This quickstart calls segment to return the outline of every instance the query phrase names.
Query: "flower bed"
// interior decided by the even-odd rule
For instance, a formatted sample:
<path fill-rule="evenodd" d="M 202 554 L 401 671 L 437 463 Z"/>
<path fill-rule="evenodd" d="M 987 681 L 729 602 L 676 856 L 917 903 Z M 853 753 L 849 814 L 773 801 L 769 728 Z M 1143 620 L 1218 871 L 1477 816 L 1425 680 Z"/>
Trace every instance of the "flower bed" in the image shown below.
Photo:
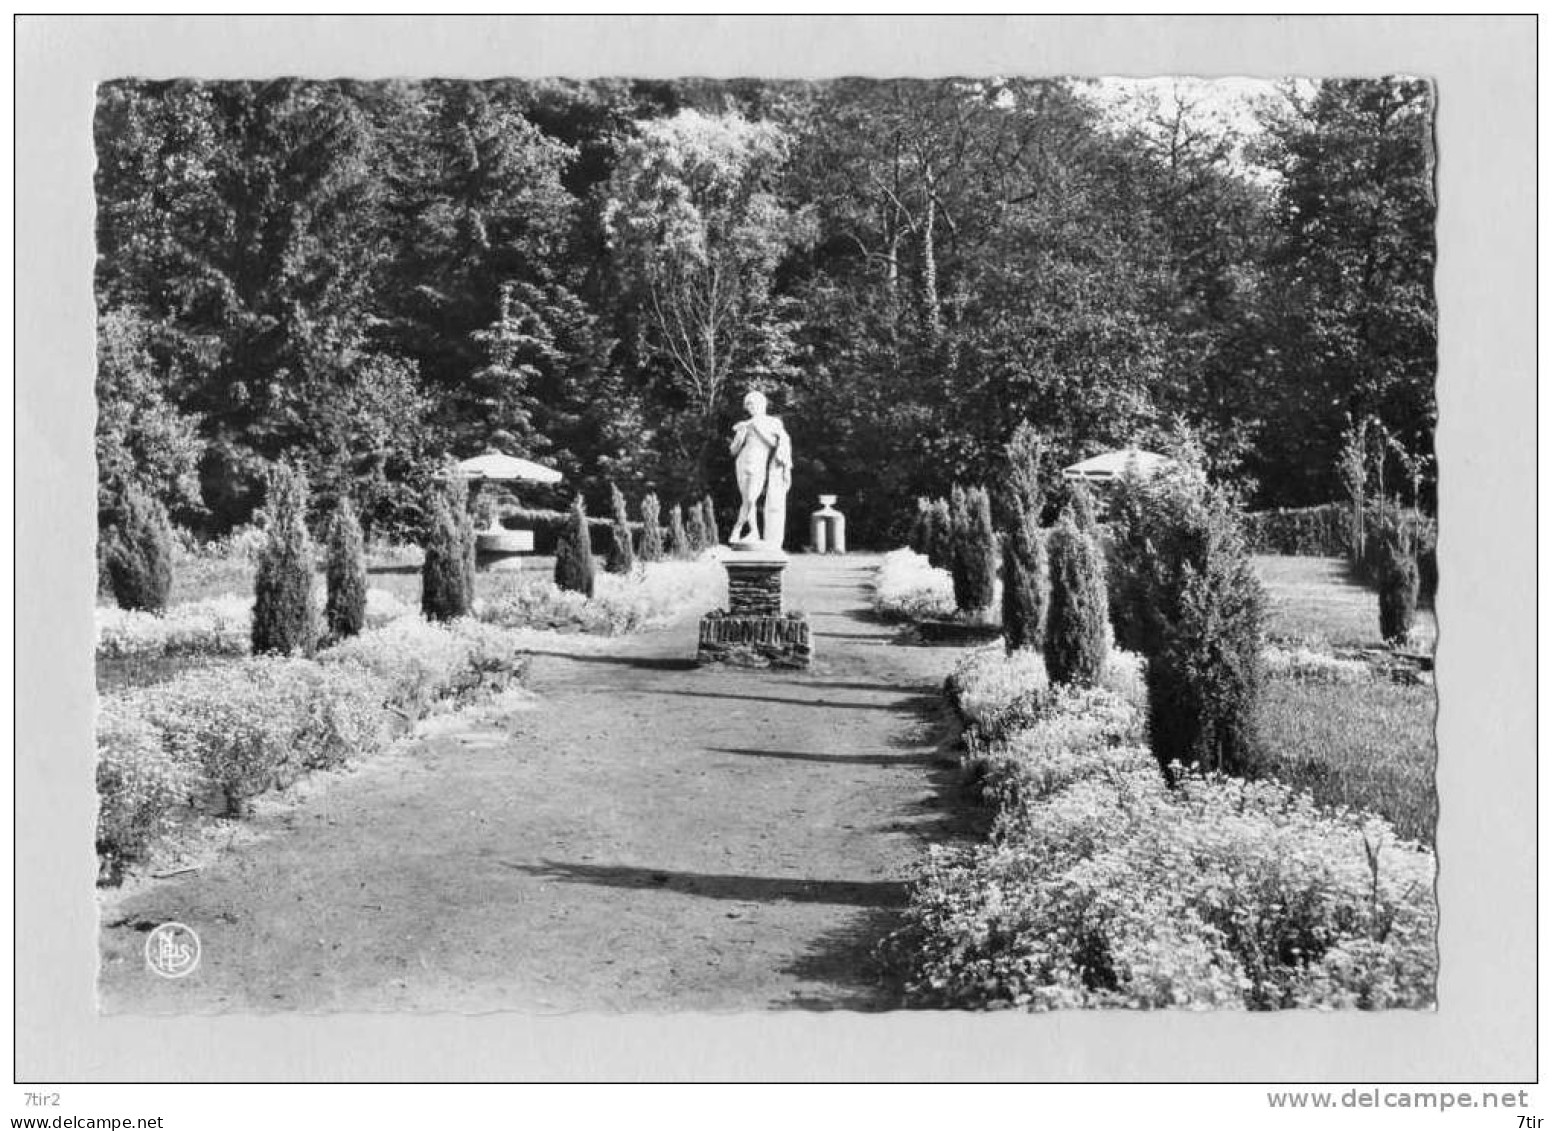
<path fill-rule="evenodd" d="M 403 616 L 385 628 L 369 631 L 310 660 L 264 656 L 187 671 L 155 687 L 99 697 L 98 727 L 99 853 L 109 874 L 147 853 L 175 809 L 203 792 L 219 795 L 229 815 L 242 815 L 253 797 L 313 769 L 338 766 L 373 753 L 389 740 L 396 726 L 441 704 L 505 687 L 521 677 L 527 663 L 501 631 L 466 619 L 445 627 Z"/>
<path fill-rule="evenodd" d="M 1281 783 L 1181 774 L 1178 788 L 1166 787 L 1144 739 L 1134 660 L 1116 661 L 1103 689 L 1077 690 L 1020 682 L 1031 661 L 986 650 L 967 658 L 948 685 L 968 719 L 966 765 L 997 814 L 988 844 L 933 849 L 914 886 L 906 926 L 886 943 L 917 1000 L 939 1005 L 1028 1008 L 1419 1008 L 1433 1004 L 1436 964 L 1433 854 L 1369 813 L 1326 809 Z"/>
<path fill-rule="evenodd" d="M 99 659 L 164 658 L 184 656 L 246 656 L 251 648 L 252 596 L 227 595 L 174 605 L 162 614 L 100 606 L 95 611 L 97 635 L 96 654 Z M 376 628 L 416 612 L 384 589 L 370 589 L 367 593 L 366 627 Z"/>
<path fill-rule="evenodd" d="M 665 623 L 692 609 L 709 608 L 714 602 L 724 575 L 714 559 L 706 558 L 693 561 L 665 561 L 646 564 L 627 576 L 600 572 L 596 575 L 594 595 L 590 598 L 576 592 L 563 590 L 549 581 L 529 585 L 496 600 L 476 602 L 476 614 L 484 622 L 508 628 L 528 628 L 619 635 Z"/>

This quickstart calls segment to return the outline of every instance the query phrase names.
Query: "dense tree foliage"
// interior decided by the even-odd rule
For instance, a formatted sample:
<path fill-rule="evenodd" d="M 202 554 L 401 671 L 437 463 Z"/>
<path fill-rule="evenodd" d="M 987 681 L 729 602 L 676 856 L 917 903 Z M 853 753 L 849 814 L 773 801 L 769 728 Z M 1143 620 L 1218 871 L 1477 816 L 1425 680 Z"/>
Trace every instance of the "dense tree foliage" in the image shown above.
<path fill-rule="evenodd" d="M 97 116 L 100 510 L 133 482 L 185 524 L 219 531 L 251 518 L 271 466 L 284 458 L 305 471 L 323 508 L 349 487 L 369 536 L 425 537 L 430 482 L 443 458 L 473 455 L 498 435 L 504 451 L 549 463 L 601 510 L 615 481 L 630 495 L 688 499 L 731 490 L 725 438 L 746 385 L 761 386 L 795 437 L 794 499 L 844 492 L 855 542 L 904 541 L 919 497 L 941 497 L 951 481 L 1000 483 L 1002 450 L 1023 420 L 1040 429 L 1039 475 L 1115 445 L 1155 445 L 1177 418 L 1195 427 L 1214 473 L 1244 474 L 1265 506 L 1343 499 L 1338 462 L 1346 421 L 1375 418 L 1412 453 L 1432 453 L 1435 359 L 1431 88 L 1415 80 L 1324 80 L 1267 97 L 1259 125 L 1222 125 L 1200 83 L 1106 107 L 1088 84 L 1059 80 L 764 82 L 357 82 L 284 79 L 264 82 L 117 81 L 100 88 Z"/>

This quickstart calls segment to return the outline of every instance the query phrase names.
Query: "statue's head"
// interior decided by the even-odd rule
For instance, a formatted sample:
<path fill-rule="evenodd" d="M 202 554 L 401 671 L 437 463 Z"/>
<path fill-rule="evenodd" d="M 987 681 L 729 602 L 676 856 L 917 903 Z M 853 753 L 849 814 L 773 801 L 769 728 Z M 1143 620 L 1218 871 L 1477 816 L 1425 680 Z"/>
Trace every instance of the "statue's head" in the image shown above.
<path fill-rule="evenodd" d="M 748 393 L 742 402 L 745 410 L 754 415 L 762 415 L 767 409 L 767 399 L 763 393 L 755 390 Z"/>

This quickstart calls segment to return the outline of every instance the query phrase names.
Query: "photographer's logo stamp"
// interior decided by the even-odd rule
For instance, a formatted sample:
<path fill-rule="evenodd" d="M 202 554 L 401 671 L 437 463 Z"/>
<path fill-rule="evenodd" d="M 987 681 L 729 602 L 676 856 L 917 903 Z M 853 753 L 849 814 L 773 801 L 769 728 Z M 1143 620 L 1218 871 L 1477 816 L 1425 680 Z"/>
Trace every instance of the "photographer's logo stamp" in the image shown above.
<path fill-rule="evenodd" d="M 198 966 L 201 955 L 201 947 L 198 935 L 190 928 L 178 922 L 169 922 L 156 927 L 147 938 L 145 946 L 146 962 L 150 969 L 158 975 L 168 978 L 178 978 L 188 975 Z"/>

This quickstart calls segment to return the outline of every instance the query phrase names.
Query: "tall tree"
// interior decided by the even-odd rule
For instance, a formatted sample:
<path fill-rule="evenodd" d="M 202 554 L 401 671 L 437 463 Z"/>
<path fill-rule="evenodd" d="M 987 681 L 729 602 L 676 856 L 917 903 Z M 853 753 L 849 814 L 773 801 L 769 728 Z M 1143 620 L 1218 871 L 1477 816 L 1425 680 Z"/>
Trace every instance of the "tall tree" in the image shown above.
<path fill-rule="evenodd" d="M 622 281 L 635 305 L 641 357 L 662 365 L 681 404 L 686 457 L 695 468 L 695 485 L 704 489 L 729 385 L 735 374 L 752 382 L 770 384 L 786 378 L 791 329 L 773 294 L 773 278 L 782 256 L 807 239 L 806 217 L 789 209 L 776 193 L 776 179 L 786 155 L 788 141 L 774 124 L 750 121 L 732 113 L 713 116 L 687 109 L 670 118 L 643 122 L 623 151 L 609 183 L 603 222 Z"/>
<path fill-rule="evenodd" d="M 1273 329 L 1275 354 L 1265 389 L 1268 423 L 1259 440 L 1255 467 L 1278 503 L 1322 503 L 1342 496 L 1337 467 L 1346 418 L 1378 417 L 1411 451 L 1432 453 L 1437 345 L 1433 275 L 1436 258 L 1432 185 L 1432 89 L 1421 80 L 1388 78 L 1376 80 L 1323 80 L 1307 95 L 1292 90 L 1284 112 L 1270 123 L 1266 159 L 1282 174 L 1276 202 L 1279 240 L 1270 265 L 1278 300 Z"/>

